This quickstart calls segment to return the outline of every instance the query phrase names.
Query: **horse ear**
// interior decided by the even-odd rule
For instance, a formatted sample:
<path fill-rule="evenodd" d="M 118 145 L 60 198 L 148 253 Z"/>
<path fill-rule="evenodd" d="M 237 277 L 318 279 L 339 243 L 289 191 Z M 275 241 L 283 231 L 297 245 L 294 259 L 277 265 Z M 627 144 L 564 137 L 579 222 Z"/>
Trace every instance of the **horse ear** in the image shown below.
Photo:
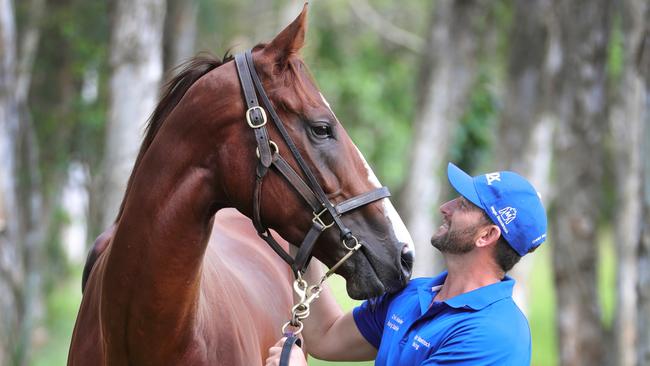
<path fill-rule="evenodd" d="M 273 55 L 278 63 L 284 64 L 289 56 L 298 52 L 303 47 L 307 25 L 306 24 L 308 3 L 306 2 L 304 5 L 302 10 L 295 20 L 284 29 L 265 47 L 265 52 L 268 52 Z"/>

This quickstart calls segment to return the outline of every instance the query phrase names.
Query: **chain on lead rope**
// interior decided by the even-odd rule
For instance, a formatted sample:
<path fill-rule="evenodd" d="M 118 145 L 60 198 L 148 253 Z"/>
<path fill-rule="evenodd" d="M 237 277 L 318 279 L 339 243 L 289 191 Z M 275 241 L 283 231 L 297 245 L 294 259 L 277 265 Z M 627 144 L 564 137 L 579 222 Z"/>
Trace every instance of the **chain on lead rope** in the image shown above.
<path fill-rule="evenodd" d="M 290 335 L 297 336 L 302 332 L 304 325 L 302 321 L 310 315 L 310 304 L 319 297 L 323 289 L 323 284 L 336 270 L 341 265 L 353 254 L 360 249 L 361 245 L 355 237 L 351 235 L 349 239 L 343 240 L 343 244 L 349 252 L 343 257 L 323 275 L 317 284 L 309 286 L 306 280 L 303 279 L 300 272 L 297 273 L 297 277 L 293 283 L 294 292 L 298 295 L 299 300 L 292 308 L 292 314 L 291 319 L 282 326 L 282 334 L 286 336 Z M 292 331 L 288 333 L 289 327 L 292 327 Z"/>

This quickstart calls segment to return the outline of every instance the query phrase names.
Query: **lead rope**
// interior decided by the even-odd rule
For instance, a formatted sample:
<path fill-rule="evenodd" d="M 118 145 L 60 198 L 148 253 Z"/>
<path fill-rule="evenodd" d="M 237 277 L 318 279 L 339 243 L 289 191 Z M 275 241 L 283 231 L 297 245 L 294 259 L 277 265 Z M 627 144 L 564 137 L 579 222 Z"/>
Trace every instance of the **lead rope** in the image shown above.
<path fill-rule="evenodd" d="M 288 366 L 289 359 L 293 344 L 302 345 L 299 337 L 304 327 L 303 320 L 307 318 L 310 314 L 310 307 L 313 301 L 317 299 L 322 291 L 324 282 L 347 260 L 357 251 L 361 248 L 361 245 L 355 237 L 351 235 L 350 239 L 345 239 L 341 241 L 348 251 L 344 256 L 321 277 L 317 284 L 309 286 L 306 280 L 303 279 L 300 271 L 297 272 L 296 278 L 293 283 L 294 292 L 298 295 L 299 300 L 292 308 L 292 312 L 291 319 L 282 326 L 282 335 L 287 338 L 282 349 L 281 353 L 279 366 Z"/>

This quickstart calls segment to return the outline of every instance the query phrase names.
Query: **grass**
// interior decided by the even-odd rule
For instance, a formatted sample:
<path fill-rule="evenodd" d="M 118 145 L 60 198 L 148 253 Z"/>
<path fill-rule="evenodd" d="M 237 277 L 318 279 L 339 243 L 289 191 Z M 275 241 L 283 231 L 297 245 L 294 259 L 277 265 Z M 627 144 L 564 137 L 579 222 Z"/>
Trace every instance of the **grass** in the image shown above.
<path fill-rule="evenodd" d="M 534 253 L 535 257 L 529 279 L 531 288 L 529 293 L 531 294 L 528 302 L 530 307 L 528 317 L 531 330 L 532 342 L 532 357 L 531 364 L 534 366 L 553 366 L 557 365 L 557 350 L 555 322 L 555 292 L 553 288 L 551 249 L 549 245 L 543 245 Z"/>
<path fill-rule="evenodd" d="M 551 245 L 545 244 L 535 254 L 530 282 L 531 287 L 529 303 L 530 309 L 528 317 L 530 323 L 533 343 L 532 366 L 557 366 L 557 340 L 555 328 L 555 292 L 553 287 L 551 253 Z M 39 344 L 32 353 L 30 366 L 66 365 L 68 349 L 77 311 L 81 300 L 80 285 L 80 273 L 76 274 L 59 285 L 50 295 L 47 302 L 47 318 L 37 334 L 41 334 Z M 611 325 L 615 303 L 615 255 L 610 231 L 600 235 L 599 248 L 600 259 L 598 277 L 598 282 L 600 295 L 599 299 L 603 312 L 603 322 L 606 326 Z M 347 297 L 342 277 L 334 276 L 330 284 L 336 298 L 344 310 L 350 310 L 360 303 Z M 310 358 L 309 366 L 371 366 L 374 362 L 347 362 L 333 363 Z"/>
<path fill-rule="evenodd" d="M 66 365 L 67 361 L 67 356 L 77 313 L 81 300 L 80 280 L 81 276 L 80 271 L 77 271 L 65 281 L 59 284 L 50 295 L 47 300 L 47 316 L 44 323 L 38 328 L 36 333 L 41 340 L 38 341 L 32 354 L 30 365 L 37 366 Z"/>

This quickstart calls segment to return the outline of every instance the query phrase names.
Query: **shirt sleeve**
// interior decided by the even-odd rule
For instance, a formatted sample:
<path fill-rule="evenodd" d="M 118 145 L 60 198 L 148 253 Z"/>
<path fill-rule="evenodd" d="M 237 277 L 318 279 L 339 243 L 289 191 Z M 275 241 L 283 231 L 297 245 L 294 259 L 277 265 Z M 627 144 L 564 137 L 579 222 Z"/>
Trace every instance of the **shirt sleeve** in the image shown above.
<path fill-rule="evenodd" d="M 364 302 L 353 310 L 353 315 L 356 325 L 360 332 L 369 343 L 378 349 L 379 347 L 389 306 L 392 300 L 392 296 L 384 295 L 378 298 L 364 301 Z"/>
<path fill-rule="evenodd" d="M 440 348 L 421 364 L 421 366 L 454 365 L 458 366 L 463 365 L 522 365 L 526 366 L 530 365 L 531 347 L 530 331 L 524 333 L 512 328 L 512 324 L 505 322 L 500 324 L 486 324 L 464 327 L 444 341 Z"/>

